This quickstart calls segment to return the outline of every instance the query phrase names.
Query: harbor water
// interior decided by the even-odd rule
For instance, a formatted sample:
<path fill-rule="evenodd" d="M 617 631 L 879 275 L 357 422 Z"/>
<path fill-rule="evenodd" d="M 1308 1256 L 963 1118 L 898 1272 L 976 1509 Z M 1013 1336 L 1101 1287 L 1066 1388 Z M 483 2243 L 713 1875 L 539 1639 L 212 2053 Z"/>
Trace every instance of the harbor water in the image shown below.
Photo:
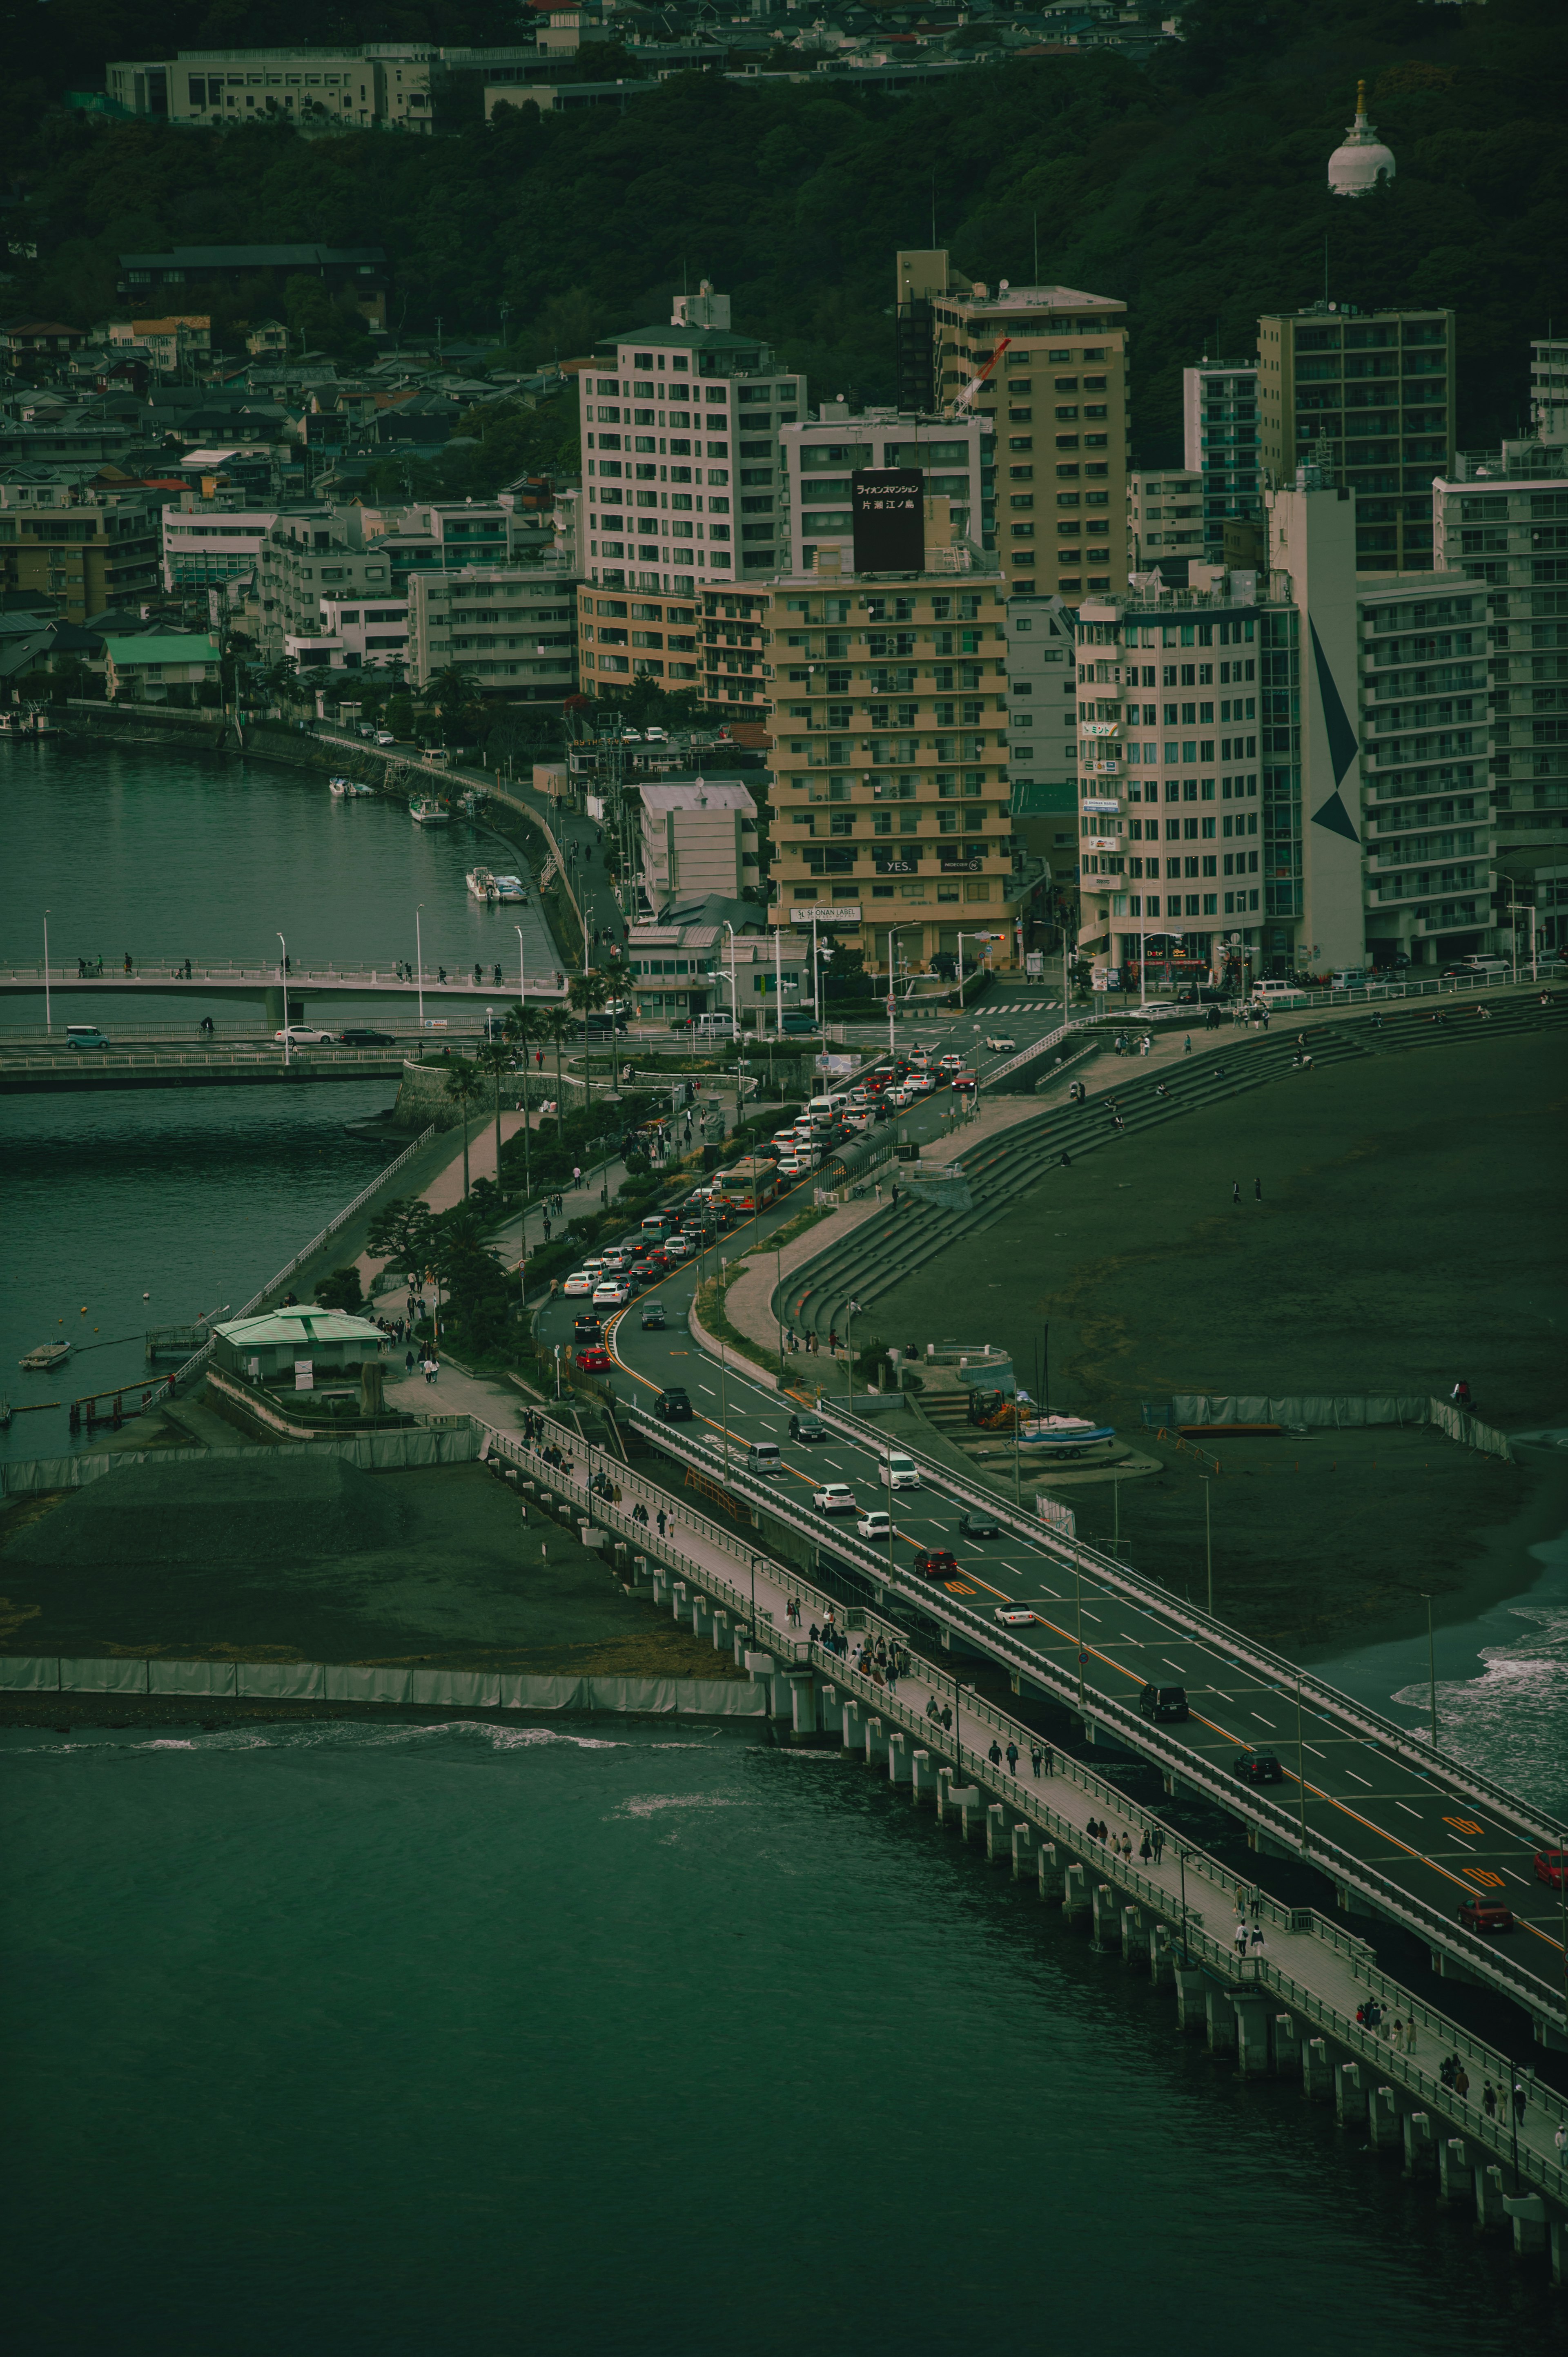
<path fill-rule="evenodd" d="M 0 1736 L 7 1852 L 11 2145 L 28 2155 L 8 2197 L 7 2327 L 18 2351 L 456 2352 L 521 2348 L 693 2357 L 926 2348 L 1142 2347 L 1196 2352 L 1240 2337 L 1287 2357 L 1545 2349 L 1553 2295 L 1285 2085 L 1242 2081 L 1174 2030 L 1174 2007 L 857 1770 L 739 1734 L 587 1721 L 553 1729 L 348 1725 Z"/>

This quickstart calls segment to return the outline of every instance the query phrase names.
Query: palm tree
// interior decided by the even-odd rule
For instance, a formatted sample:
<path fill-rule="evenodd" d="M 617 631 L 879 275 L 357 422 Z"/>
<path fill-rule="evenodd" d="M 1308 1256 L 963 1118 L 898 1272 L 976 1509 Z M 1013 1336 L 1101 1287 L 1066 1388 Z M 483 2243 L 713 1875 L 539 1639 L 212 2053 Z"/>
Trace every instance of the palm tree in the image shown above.
<path fill-rule="evenodd" d="M 557 1005 L 545 1011 L 540 1019 L 542 1038 L 553 1049 L 557 1087 L 556 1103 L 557 1138 L 559 1138 L 563 1118 L 562 1047 L 572 1035 L 574 1028 L 571 1016 L 566 1009 Z"/>
<path fill-rule="evenodd" d="M 588 1019 L 590 1015 L 602 1010 L 615 996 L 613 985 L 606 975 L 590 970 L 571 980 L 568 995 L 571 1005 L 582 1018 L 585 1067 L 585 1108 L 591 1107 L 591 1060 L 588 1045 Z"/>
<path fill-rule="evenodd" d="M 531 1051 L 545 1037 L 538 1010 L 521 1005 L 509 1009 L 504 1020 L 505 1038 L 510 1046 L 521 1052 L 524 1074 L 523 1103 L 523 1128 L 525 1160 L 525 1200 L 532 1196 L 531 1146 L 531 1119 L 528 1092 L 528 1071 Z"/>
<path fill-rule="evenodd" d="M 446 1074 L 446 1094 L 458 1107 L 461 1117 L 464 1183 L 463 1188 L 465 1201 L 469 1193 L 469 1148 L 468 1120 L 469 1107 L 483 1092 L 483 1079 L 476 1064 L 470 1060 L 459 1058 L 453 1060 Z"/>
<path fill-rule="evenodd" d="M 515 1063 L 515 1049 L 507 1039 L 491 1038 L 480 1045 L 474 1060 L 480 1071 L 489 1075 L 493 1085 L 493 1096 L 496 1157 L 496 1185 L 499 1192 L 501 1185 L 501 1144 L 499 1083 L 502 1073 L 513 1070 Z"/>

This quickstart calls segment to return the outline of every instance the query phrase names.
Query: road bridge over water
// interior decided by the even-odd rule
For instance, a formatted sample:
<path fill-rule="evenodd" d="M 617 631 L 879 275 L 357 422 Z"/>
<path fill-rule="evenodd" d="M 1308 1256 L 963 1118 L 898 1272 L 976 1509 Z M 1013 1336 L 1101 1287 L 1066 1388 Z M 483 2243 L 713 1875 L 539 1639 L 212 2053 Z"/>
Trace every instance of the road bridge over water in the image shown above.
<path fill-rule="evenodd" d="M 558 1006 L 567 998 L 566 975 L 556 971 L 532 977 L 491 964 L 456 972 L 439 967 L 421 973 L 391 960 L 375 968 L 304 967 L 290 962 L 285 974 L 276 962 L 254 963 L 134 960 L 128 968 L 87 973 L 69 965 L 13 964 L 0 968 L 0 1004 L 25 1000 L 61 1028 L 70 1020 L 113 1021 L 116 1011 L 177 997 L 260 1004 L 265 1024 L 274 1028 L 305 1020 L 310 1001 L 374 1000 L 417 1024 L 518 1001 Z"/>

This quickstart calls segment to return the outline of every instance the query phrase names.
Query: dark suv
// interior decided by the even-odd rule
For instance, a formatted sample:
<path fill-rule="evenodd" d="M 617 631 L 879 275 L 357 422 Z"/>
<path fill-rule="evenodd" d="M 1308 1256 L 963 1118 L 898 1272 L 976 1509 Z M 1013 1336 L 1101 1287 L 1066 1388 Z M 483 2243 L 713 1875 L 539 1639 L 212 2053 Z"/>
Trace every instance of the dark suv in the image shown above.
<path fill-rule="evenodd" d="M 929 1549 L 916 1553 L 912 1567 L 917 1576 L 935 1581 L 944 1581 L 957 1577 L 959 1568 L 951 1551 L 939 1549 Z"/>
<path fill-rule="evenodd" d="M 1281 1783 L 1284 1781 L 1283 1767 L 1275 1756 L 1268 1751 L 1239 1753 L 1233 1763 L 1233 1772 L 1243 1781 L 1255 1785 Z"/>
<path fill-rule="evenodd" d="M 682 1386 L 672 1386 L 657 1394 L 653 1404 L 656 1415 L 665 1421 L 691 1420 L 694 1413 L 686 1390 Z"/>
<path fill-rule="evenodd" d="M 827 1441 L 830 1437 L 828 1430 L 811 1414 L 791 1414 L 789 1423 L 789 1435 L 791 1439 L 802 1444 L 811 1444 Z"/>
<path fill-rule="evenodd" d="M 1152 1721 L 1185 1721 L 1189 1716 L 1189 1708 L 1185 1688 L 1178 1685 L 1160 1685 L 1146 1684 L 1141 1689 L 1137 1706 L 1140 1715 Z"/>

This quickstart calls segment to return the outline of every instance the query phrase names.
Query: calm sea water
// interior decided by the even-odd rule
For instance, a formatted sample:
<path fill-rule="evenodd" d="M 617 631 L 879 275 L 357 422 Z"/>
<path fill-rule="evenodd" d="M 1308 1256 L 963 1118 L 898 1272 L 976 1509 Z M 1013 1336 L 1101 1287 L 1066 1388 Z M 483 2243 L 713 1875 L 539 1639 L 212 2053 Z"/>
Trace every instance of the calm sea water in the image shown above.
<path fill-rule="evenodd" d="M 7 2330 L 17 2350 L 493 2352 L 769 2352 L 1144 2345 L 1192 2352 L 1236 2341 L 1300 2353 L 1544 2348 L 1552 2296 L 1286 2086 L 1242 2083 L 1174 2031 L 1174 2009 L 859 1771 L 737 1736 L 587 1722 L 565 1731 L 361 1727 L 0 1738 L 6 1827 L 9 2136 Z"/>

